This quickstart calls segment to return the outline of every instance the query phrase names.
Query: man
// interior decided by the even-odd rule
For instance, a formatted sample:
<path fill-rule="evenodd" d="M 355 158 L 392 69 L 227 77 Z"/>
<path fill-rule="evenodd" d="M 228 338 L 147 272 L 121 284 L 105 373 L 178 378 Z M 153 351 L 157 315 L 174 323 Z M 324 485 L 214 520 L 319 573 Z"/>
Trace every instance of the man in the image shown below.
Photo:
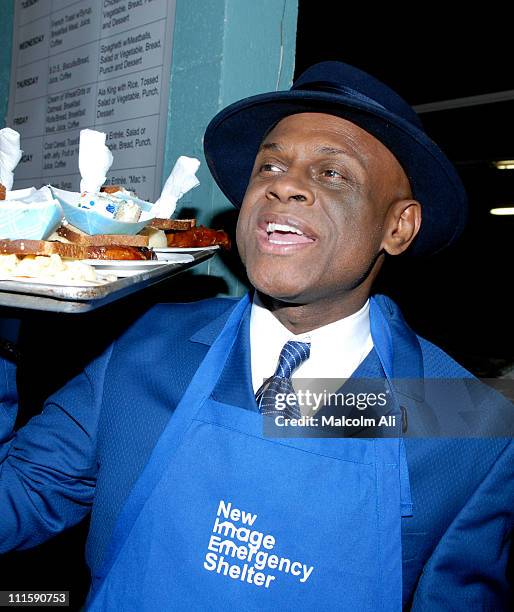
<path fill-rule="evenodd" d="M 237 230 L 238 249 L 256 293 L 237 301 L 217 299 L 186 305 L 160 305 L 149 311 L 81 374 L 48 400 L 44 412 L 16 434 L 10 433 L 16 410 L 12 366 L 6 362 L 6 388 L 2 414 L 0 550 L 33 546 L 79 520 L 93 508 L 86 556 L 94 579 L 88 602 L 90 610 L 198 609 L 291 610 L 397 610 L 404 606 L 417 610 L 502 609 L 507 600 L 506 568 L 514 505 L 512 447 L 508 440 L 363 438 L 273 438 L 263 435 L 262 414 L 277 415 L 276 392 L 291 389 L 291 375 L 313 378 L 373 378 L 382 381 L 411 419 L 422 420 L 423 384 L 414 390 L 402 387 L 402 379 L 469 378 L 457 363 L 408 328 L 395 305 L 383 296 L 370 297 L 372 285 L 386 255 L 434 253 L 455 240 L 465 220 L 465 196 L 458 177 L 445 156 L 423 132 L 414 112 L 391 89 L 357 69 L 328 61 L 306 70 L 289 92 L 273 92 L 238 102 L 216 116 L 205 133 L 205 154 L 216 182 L 240 211 Z"/>

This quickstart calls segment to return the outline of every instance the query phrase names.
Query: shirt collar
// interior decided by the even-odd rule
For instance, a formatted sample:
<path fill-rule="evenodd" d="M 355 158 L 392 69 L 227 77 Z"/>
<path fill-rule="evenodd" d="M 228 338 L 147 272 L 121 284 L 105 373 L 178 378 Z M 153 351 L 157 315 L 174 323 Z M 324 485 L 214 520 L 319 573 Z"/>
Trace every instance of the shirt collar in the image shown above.
<path fill-rule="evenodd" d="M 250 339 L 253 385 L 259 387 L 264 378 L 273 374 L 282 348 L 288 340 L 307 341 L 311 343 L 310 359 L 298 369 L 297 374 L 322 378 L 343 378 L 349 376 L 369 352 L 373 346 L 370 332 L 369 299 L 360 310 L 344 318 L 305 333 L 296 335 L 289 331 L 264 305 L 255 291 L 252 304 L 250 323 Z"/>

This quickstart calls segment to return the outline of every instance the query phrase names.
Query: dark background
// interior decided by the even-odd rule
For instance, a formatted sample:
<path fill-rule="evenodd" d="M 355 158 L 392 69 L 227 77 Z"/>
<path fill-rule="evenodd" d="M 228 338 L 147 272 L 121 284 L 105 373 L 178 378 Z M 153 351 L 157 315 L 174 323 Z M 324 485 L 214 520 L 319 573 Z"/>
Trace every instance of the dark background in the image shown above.
<path fill-rule="evenodd" d="M 511 294 L 514 217 L 492 217 L 488 210 L 494 206 L 514 203 L 514 172 L 494 170 L 490 162 L 495 159 L 514 158 L 514 100 L 420 114 L 428 133 L 454 161 L 468 191 L 470 202 L 470 221 L 458 245 L 434 258 L 413 262 L 406 258 L 395 258 L 385 268 L 378 288 L 398 301 L 409 323 L 420 333 L 435 342 L 479 376 L 499 376 L 514 363 L 511 317 L 514 310 Z M 494 17 L 466 10 L 466 16 L 451 22 L 446 14 L 425 11 L 417 16 L 372 8 L 352 9 L 338 2 L 300 0 L 297 44 L 296 75 L 314 62 L 330 59 L 342 60 L 369 72 L 395 88 L 411 105 L 417 105 L 514 89 L 514 73 L 510 65 L 512 35 L 509 19 L 497 13 Z M 214 294 L 226 288 L 221 278 L 181 276 L 180 287 L 170 283 L 144 292 L 135 299 L 127 299 L 89 315 L 18 314 L 24 317 L 20 370 L 20 425 L 40 410 L 44 398 L 64 382 L 154 301 L 187 300 Z M 88 590 L 89 574 L 83 560 L 87 521 L 34 550 L 0 556 L 0 583 L 14 589 L 71 590 L 71 609 L 79 609 Z M 213 225 L 228 227 L 234 218 L 215 219 Z M 3 316 L 13 316 L 12 311 L 4 311 Z"/>

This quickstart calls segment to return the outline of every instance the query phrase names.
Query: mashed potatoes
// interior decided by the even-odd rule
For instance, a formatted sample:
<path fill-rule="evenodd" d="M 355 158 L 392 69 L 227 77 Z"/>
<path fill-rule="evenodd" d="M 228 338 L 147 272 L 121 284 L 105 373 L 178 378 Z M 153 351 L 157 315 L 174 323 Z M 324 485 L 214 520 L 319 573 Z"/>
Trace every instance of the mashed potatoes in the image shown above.
<path fill-rule="evenodd" d="M 47 280 L 64 284 L 77 284 L 81 282 L 99 284 L 108 281 L 116 280 L 115 276 L 99 277 L 94 267 L 77 260 L 63 260 L 57 253 L 49 256 L 37 256 L 29 255 L 22 258 L 15 255 L 0 255 L 0 277 L 5 278 L 27 277 L 36 279 L 41 282 Z"/>

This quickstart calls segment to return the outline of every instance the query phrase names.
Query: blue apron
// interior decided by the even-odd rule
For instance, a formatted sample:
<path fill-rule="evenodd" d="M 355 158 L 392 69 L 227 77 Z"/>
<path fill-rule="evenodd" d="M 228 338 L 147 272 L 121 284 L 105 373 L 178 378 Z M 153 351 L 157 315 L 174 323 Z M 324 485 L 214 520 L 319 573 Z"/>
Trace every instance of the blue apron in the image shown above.
<path fill-rule="evenodd" d="M 95 576 L 88 602 L 89 611 L 220 610 L 270 611 L 311 610 L 400 611 L 402 599 L 401 516 L 409 506 L 408 474 L 402 439 L 273 439 L 262 436 L 262 416 L 254 410 L 244 410 L 212 399 L 211 394 L 221 374 L 250 301 L 248 294 L 237 303 L 222 331 L 203 360 L 121 511 L 99 575 Z M 387 377 L 390 373 L 391 359 L 387 324 L 376 303 L 371 306 L 373 340 Z"/>

